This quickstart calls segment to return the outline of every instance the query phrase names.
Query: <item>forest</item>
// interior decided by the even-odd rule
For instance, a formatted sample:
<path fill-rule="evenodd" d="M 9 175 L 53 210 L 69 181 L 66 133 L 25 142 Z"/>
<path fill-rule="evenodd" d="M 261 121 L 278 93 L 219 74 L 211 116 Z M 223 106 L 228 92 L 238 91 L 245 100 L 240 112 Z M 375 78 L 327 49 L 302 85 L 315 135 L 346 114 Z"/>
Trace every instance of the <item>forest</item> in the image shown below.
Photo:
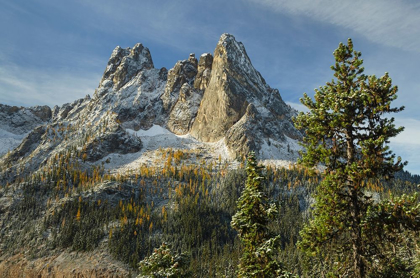
<path fill-rule="evenodd" d="M 302 100 L 310 112 L 302 112 L 294 119 L 296 127 L 305 131 L 301 159 L 287 168 L 261 166 L 254 152 L 239 157 L 239 167 L 232 167 L 228 161 L 207 159 L 193 149 L 160 148 L 156 153 L 159 159 L 165 162 L 163 167 L 143 164 L 136 169 L 114 172 L 106 171 L 104 164 L 93 166 L 86 163 L 86 149 L 73 147 L 64 150 L 48 158 L 39 170 L 28 173 L 22 169 L 14 182 L 0 185 L 0 198 L 13 200 L 7 211 L 2 211 L 1 234 L 1 249 L 4 254 L 24 253 L 34 259 L 68 250 L 80 253 L 101 250 L 129 266 L 133 276 L 146 277 L 412 277 L 420 277 L 420 209 L 419 196 L 420 176 L 410 174 L 402 169 L 407 164 L 391 152 L 388 145 L 389 139 L 399 134 L 404 128 L 395 126 L 393 118 L 385 118 L 385 114 L 403 111 L 403 107 L 391 108 L 391 102 L 396 99 L 397 88 L 387 74 L 380 78 L 364 75 L 359 52 L 353 50 L 353 45 L 350 39 L 347 45 L 341 44 L 334 54 L 337 63 L 332 67 L 336 79 L 315 91 L 314 101 L 305 94 Z M 197 164 L 187 163 L 192 156 L 196 157 Z"/>
<path fill-rule="evenodd" d="M 192 155 L 188 150 L 161 149 L 161 155 L 166 161 L 164 169 L 142 166 L 136 171 L 112 175 L 99 168 L 83 170 L 77 162 L 82 157 L 73 157 L 71 151 L 64 152 L 51 159 L 44 169 L 12 185 L 4 185 L 0 192 L 3 196 L 12 191 L 22 196 L 13 206 L 13 210 L 2 229 L 3 252 L 13 252 L 25 246 L 34 258 L 65 248 L 81 252 L 105 247 L 114 258 L 130 265 L 136 274 L 139 263 L 163 243 L 170 245 L 174 254 L 186 254 L 188 261 L 187 269 L 192 277 L 235 277 L 243 247 L 231 223 L 232 217 L 237 211 L 237 201 L 243 191 L 247 178 L 244 161 L 239 169 L 229 169 L 228 164 L 221 161 L 204 162 L 198 167 L 183 165 L 183 156 Z M 334 261 L 321 256 L 310 256 L 295 246 L 301 238 L 299 233 L 312 216 L 313 195 L 321 179 L 320 173 L 310 174 L 307 168 L 293 166 L 288 169 L 267 167 L 261 171 L 265 178 L 263 188 L 270 201 L 278 207 L 278 214 L 267 226 L 271 234 L 280 235 L 280 242 L 276 258 L 289 272 L 302 277 L 321 277 L 336 266 Z M 392 181 L 383 179 L 375 183 L 367 182 L 367 189 L 377 201 L 417 193 L 420 176 L 400 171 Z M 389 250 L 396 261 L 394 267 L 408 272 L 407 277 L 414 271 L 418 271 L 418 252 L 417 245 L 418 236 L 410 238 L 410 232 L 406 230 L 407 238 Z M 18 234 L 8 236 L 12 231 Z"/>

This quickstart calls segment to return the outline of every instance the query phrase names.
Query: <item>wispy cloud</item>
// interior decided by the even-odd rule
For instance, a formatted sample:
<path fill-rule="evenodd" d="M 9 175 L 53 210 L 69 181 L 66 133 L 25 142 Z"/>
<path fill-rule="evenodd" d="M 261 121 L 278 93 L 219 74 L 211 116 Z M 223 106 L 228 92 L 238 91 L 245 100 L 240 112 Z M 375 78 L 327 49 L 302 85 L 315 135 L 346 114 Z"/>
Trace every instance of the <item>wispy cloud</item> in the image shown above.
<path fill-rule="evenodd" d="M 293 108 L 299 111 L 300 112 L 307 112 L 310 110 L 307 107 L 300 103 L 290 102 L 291 101 L 286 101 L 286 104 L 290 105 Z"/>
<path fill-rule="evenodd" d="M 291 14 L 293 16 L 302 16 L 341 27 L 347 28 L 363 36 L 370 41 L 410 51 L 420 52 L 420 16 L 420 2 L 412 1 L 373 0 L 369 1 L 361 0 L 346 0 L 342 1 L 328 0 L 302 0 L 298 1 L 278 0 L 247 0 L 264 6 L 279 13 Z"/>
<path fill-rule="evenodd" d="M 89 27 L 97 29 L 109 34 L 113 34 L 119 36 L 124 36 L 144 43 L 144 39 L 180 50 L 184 50 L 193 46 L 203 44 L 204 41 L 214 41 L 214 37 L 221 36 L 216 32 L 212 31 L 212 27 L 206 25 L 197 18 L 200 13 L 199 6 L 196 1 L 122 1 L 118 2 L 107 0 L 93 0 L 89 1 L 79 1 L 79 4 L 87 8 L 91 17 L 97 20 L 88 20 Z M 202 3 L 202 7 L 209 4 Z"/>
<path fill-rule="evenodd" d="M 419 130 L 420 124 L 420 120 L 415 119 L 411 118 L 396 118 L 395 122 L 396 126 L 402 126 L 405 128 L 403 132 L 393 139 L 392 142 L 398 144 L 403 144 L 416 145 L 420 147 L 420 128 Z"/>
<path fill-rule="evenodd" d="M 92 73 L 80 73 L 75 74 L 67 71 L 49 72 L 42 69 L 31 69 L 9 64 L 6 66 L 0 64 L 0 103 L 12 105 L 22 105 L 26 106 L 41 105 L 50 105 L 48 106 L 60 105 L 67 102 L 71 102 L 88 94 L 92 95 L 100 80 L 100 76 Z"/>
<path fill-rule="evenodd" d="M 396 118 L 395 122 L 396 126 L 404 126 L 405 128 L 403 132 L 396 137 L 391 140 L 391 147 L 394 152 L 397 156 L 401 156 L 403 160 L 409 162 L 408 166 L 406 166 L 406 170 L 416 174 L 420 174 L 420 128 L 420 120 L 411 118 Z"/>

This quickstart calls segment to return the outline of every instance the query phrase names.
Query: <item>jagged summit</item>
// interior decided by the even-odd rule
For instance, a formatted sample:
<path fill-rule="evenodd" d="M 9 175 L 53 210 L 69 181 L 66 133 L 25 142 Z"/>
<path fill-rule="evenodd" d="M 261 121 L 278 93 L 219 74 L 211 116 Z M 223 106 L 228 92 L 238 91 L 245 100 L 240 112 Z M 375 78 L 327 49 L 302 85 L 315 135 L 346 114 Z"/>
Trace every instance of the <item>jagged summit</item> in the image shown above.
<path fill-rule="evenodd" d="M 113 50 L 99 85 L 92 98 L 88 96 L 83 99 L 51 109 L 39 108 L 31 110 L 34 115 L 46 114 L 37 120 L 21 124 L 25 126 L 19 136 L 14 136 L 12 150 L 8 156 L 0 159 L 0 164 L 10 165 L 8 178 L 23 164 L 29 172 L 35 170 L 57 153 L 70 148 L 80 150 L 86 155 L 85 160 L 94 163 L 101 163 L 115 153 L 123 155 L 136 154 L 136 161 L 142 161 L 144 154 L 162 147 L 187 148 L 199 148 L 208 151 L 210 156 L 214 154 L 214 143 L 226 159 L 233 159 L 253 150 L 258 154 L 260 159 L 280 159 L 293 161 L 297 158 L 296 141 L 303 135 L 292 126 L 291 118 L 296 112 L 282 100 L 278 90 L 271 88 L 252 64 L 243 44 L 237 41 L 233 35 L 223 34 L 217 44 L 213 54 L 204 53 L 197 59 L 193 52 L 186 59 L 178 61 L 169 71 L 165 68 L 155 69 L 149 49 L 141 44 L 126 48 L 117 47 Z M 156 126 L 160 126 L 173 134 L 172 139 L 159 140 L 154 134 L 156 140 L 149 140 L 138 133 Z M 1 106 L 0 116 L 9 113 L 7 109 Z M 4 125 L 13 125 L 4 119 Z M 4 132 L 3 139 L 9 135 Z"/>
<path fill-rule="evenodd" d="M 186 177 L 195 175 L 194 187 L 202 183 L 203 191 L 194 193 L 210 199 L 219 187 L 207 191 L 207 171 L 215 171 L 220 179 L 229 169 L 239 167 L 239 158 L 253 150 L 263 163 L 278 166 L 286 166 L 296 161 L 298 144 L 301 133 L 294 128 L 291 118 L 297 112 L 282 101 L 278 90 L 271 88 L 252 64 L 243 45 L 231 35 L 223 33 L 213 53 L 205 53 L 199 56 L 193 53 L 178 62 L 169 70 L 155 68 L 149 50 L 140 43 L 131 48 L 116 47 L 110 57 L 98 87 L 92 95 L 51 109 L 47 106 L 26 108 L 0 105 L 0 183 L 3 187 L 0 196 L 0 225 L 4 230 L 0 242 L 0 249 L 7 243 L 2 239 L 18 238 L 12 241 L 27 255 L 30 249 L 42 254 L 28 264 L 25 255 L 16 258 L 16 247 L 4 254 L 0 263 L 0 273 L 15 277 L 26 271 L 25 266 L 30 265 L 33 273 L 50 275 L 73 276 L 79 275 L 116 276 L 109 270 L 111 237 L 108 233 L 119 234 L 118 222 L 109 217 L 104 228 L 105 236 L 99 234 L 96 225 L 87 232 L 88 242 L 96 242 L 100 245 L 90 253 L 76 252 L 81 266 L 68 265 L 65 260 L 75 262 L 74 253 L 68 248 L 50 248 L 58 236 L 77 231 L 70 227 L 87 227 L 86 223 L 96 223 L 87 218 L 87 203 L 113 212 L 118 208 L 123 211 L 137 199 L 148 208 L 161 210 L 162 205 L 172 210 L 172 200 L 178 199 L 177 189 L 185 182 L 191 190 L 192 180 Z M 91 272 L 92 264 L 83 264 L 92 258 L 91 254 L 96 254 L 104 267 L 98 272 Z M 35 228 L 30 233 L 18 223 L 24 215 L 31 219 L 27 227 Z M 80 230 L 69 241 L 79 244 L 81 238 L 85 238 L 85 230 Z M 150 238 L 144 231 L 153 232 L 148 222 L 137 235 Z M 44 224 L 62 213 L 64 218 L 56 223 Z M 117 267 L 124 278 L 128 275 L 129 270 L 121 265 Z M 76 211 L 71 215 L 68 209 L 75 204 Z M 44 265 L 55 265 L 55 271 Z M 95 218 L 107 219 L 95 213 Z M 17 215 L 15 211 L 25 211 Z"/>
<path fill-rule="evenodd" d="M 258 71 L 257 72 L 253 66 L 242 43 L 236 41 L 233 35 L 223 33 L 214 52 L 211 77 L 208 87 L 205 91 L 196 119 L 191 130 L 191 134 L 200 140 L 212 142 L 225 138 L 226 143 L 233 153 L 245 153 L 251 150 L 260 151 L 264 139 L 284 140 L 284 134 L 295 139 L 300 138 L 300 133 L 295 130 L 290 121 L 293 111 L 290 107 L 283 102 L 278 91 L 269 87 Z M 246 121 L 241 121 L 242 117 L 246 116 L 246 111 L 251 104 L 256 108 L 255 112 L 261 116 L 260 127 L 245 125 Z M 238 144 L 237 139 L 243 143 Z"/>
<path fill-rule="evenodd" d="M 122 49 L 119 45 L 114 49 L 110 58 L 102 79 L 99 86 L 104 86 L 108 87 L 113 86 L 114 90 L 118 90 L 132 78 L 140 71 L 144 69 L 149 69 L 154 68 L 153 62 L 150 53 L 149 49 L 145 47 L 142 44 L 138 43 L 132 48 Z M 107 81 L 107 84 L 103 84 L 104 81 Z"/>

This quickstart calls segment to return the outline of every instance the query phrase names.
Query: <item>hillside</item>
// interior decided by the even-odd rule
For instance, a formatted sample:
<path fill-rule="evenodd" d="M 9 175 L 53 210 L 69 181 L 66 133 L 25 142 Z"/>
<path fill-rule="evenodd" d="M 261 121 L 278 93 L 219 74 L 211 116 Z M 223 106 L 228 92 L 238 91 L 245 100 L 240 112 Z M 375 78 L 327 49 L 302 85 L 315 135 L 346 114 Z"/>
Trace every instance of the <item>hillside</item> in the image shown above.
<path fill-rule="evenodd" d="M 125 49 L 117 46 L 112 53 L 98 87 L 92 95 L 61 106 L 51 108 L 47 106 L 26 108 L 0 105 L 0 209 L 0 277 L 129 277 L 137 275 L 137 264 L 163 242 L 170 243 L 176 252 L 187 252 L 191 258 L 189 268 L 195 277 L 234 277 L 241 251 L 236 232 L 231 228 L 230 221 L 236 210 L 236 202 L 245 183 L 244 156 L 254 150 L 260 162 L 268 167 L 264 169 L 266 194 L 279 206 L 280 213 L 268 229 L 282 238 L 279 256 L 293 273 L 311 277 L 319 276 L 323 269 L 313 269 L 295 246 L 300 230 L 311 215 L 312 194 L 320 179 L 320 175 L 311 176 L 308 171 L 295 165 L 300 147 L 298 143 L 304 134 L 293 126 L 292 118 L 298 113 L 283 101 L 278 90 L 270 87 L 252 64 L 243 45 L 231 35 L 223 33 L 213 53 L 204 53 L 197 59 L 193 53 L 187 59 L 178 61 L 171 70 L 155 68 L 149 49 L 141 44 Z M 420 178 L 401 171 L 397 180 L 369 185 L 371 196 L 378 200 L 390 195 L 416 192 Z"/>
<path fill-rule="evenodd" d="M 52 157 L 65 150 L 73 149 L 86 156 L 84 160 L 91 163 L 86 166 L 100 165 L 116 154 L 123 155 L 128 160 L 134 160 L 141 164 L 146 156 L 152 156 L 158 147 L 171 147 L 183 149 L 203 149 L 210 156 L 222 156 L 224 160 L 233 161 L 252 150 L 257 152 L 262 160 L 284 160 L 286 165 L 296 160 L 298 147 L 297 142 L 302 134 L 294 128 L 291 119 L 297 112 L 283 102 L 278 90 L 270 88 L 252 65 L 243 45 L 231 35 L 225 33 L 220 39 L 213 55 L 205 53 L 197 60 L 193 54 L 186 60 L 178 61 L 171 70 L 154 68 L 150 51 L 140 43 L 131 48 L 124 49 L 117 47 L 113 51 L 99 85 L 93 95 L 52 109 L 47 107 L 23 108 L 1 106 L 2 141 L 7 142 L 2 153 L 9 151 L 8 155 L 0 159 L 1 170 L 6 171 L 2 177 L 3 182 L 13 182 L 17 177 L 18 168 L 26 173 L 36 171 Z M 165 143 L 147 144 L 149 136 L 144 131 L 156 126 L 168 130 L 162 133 L 172 134 L 170 139 L 154 133 L 154 141 L 165 141 Z"/>

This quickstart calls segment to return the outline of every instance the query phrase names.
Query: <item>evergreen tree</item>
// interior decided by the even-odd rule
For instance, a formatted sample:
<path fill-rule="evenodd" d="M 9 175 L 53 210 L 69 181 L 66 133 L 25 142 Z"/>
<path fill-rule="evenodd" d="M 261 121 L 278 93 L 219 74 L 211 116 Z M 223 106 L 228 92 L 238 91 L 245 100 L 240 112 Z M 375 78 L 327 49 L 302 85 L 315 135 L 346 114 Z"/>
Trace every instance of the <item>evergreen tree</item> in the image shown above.
<path fill-rule="evenodd" d="M 140 275 L 137 277 L 164 278 L 171 277 L 176 278 L 186 277 L 190 276 L 188 272 L 189 259 L 185 254 L 177 255 L 173 255 L 170 245 L 164 243 L 157 249 L 148 257 L 141 261 L 139 264 Z"/>
<path fill-rule="evenodd" d="M 271 237 L 267 226 L 270 220 L 277 214 L 277 210 L 274 204 L 270 205 L 267 197 L 263 190 L 264 178 L 262 174 L 263 165 L 258 167 L 254 152 L 248 156 L 246 167 L 247 178 L 244 190 L 237 203 L 238 210 L 232 218 L 231 226 L 237 231 L 243 246 L 243 253 L 240 262 L 238 273 L 239 277 L 277 277 L 281 267 L 275 258 L 279 237 Z"/>
<path fill-rule="evenodd" d="M 300 101 L 310 110 L 306 113 L 301 112 L 295 120 L 296 127 L 307 132 L 302 143 L 306 150 L 302 155 L 300 163 L 312 169 L 319 165 L 325 166 L 324 178 L 317 190 L 314 218 L 302 231 L 299 246 L 310 254 L 334 260 L 336 271 L 345 276 L 366 277 L 373 265 L 370 258 L 381 250 L 372 247 L 378 244 L 367 235 L 365 221 L 370 207 L 374 205 L 367 191 L 368 181 L 376 180 L 382 177 L 390 178 L 406 164 L 401 162 L 401 157 L 395 160 L 395 156 L 388 148 L 389 139 L 403 131 L 403 127 L 395 127 L 393 118 L 386 118 L 384 114 L 401 112 L 405 107 L 391 108 L 391 102 L 396 99 L 397 87 L 393 85 L 388 73 L 378 79 L 375 75 L 368 76 L 363 74 L 361 53 L 353 50 L 352 40 L 348 39 L 348 46 L 340 43 L 338 49 L 334 50 L 335 64 L 331 67 L 336 79 L 315 90 L 314 102 L 306 93 Z"/>

